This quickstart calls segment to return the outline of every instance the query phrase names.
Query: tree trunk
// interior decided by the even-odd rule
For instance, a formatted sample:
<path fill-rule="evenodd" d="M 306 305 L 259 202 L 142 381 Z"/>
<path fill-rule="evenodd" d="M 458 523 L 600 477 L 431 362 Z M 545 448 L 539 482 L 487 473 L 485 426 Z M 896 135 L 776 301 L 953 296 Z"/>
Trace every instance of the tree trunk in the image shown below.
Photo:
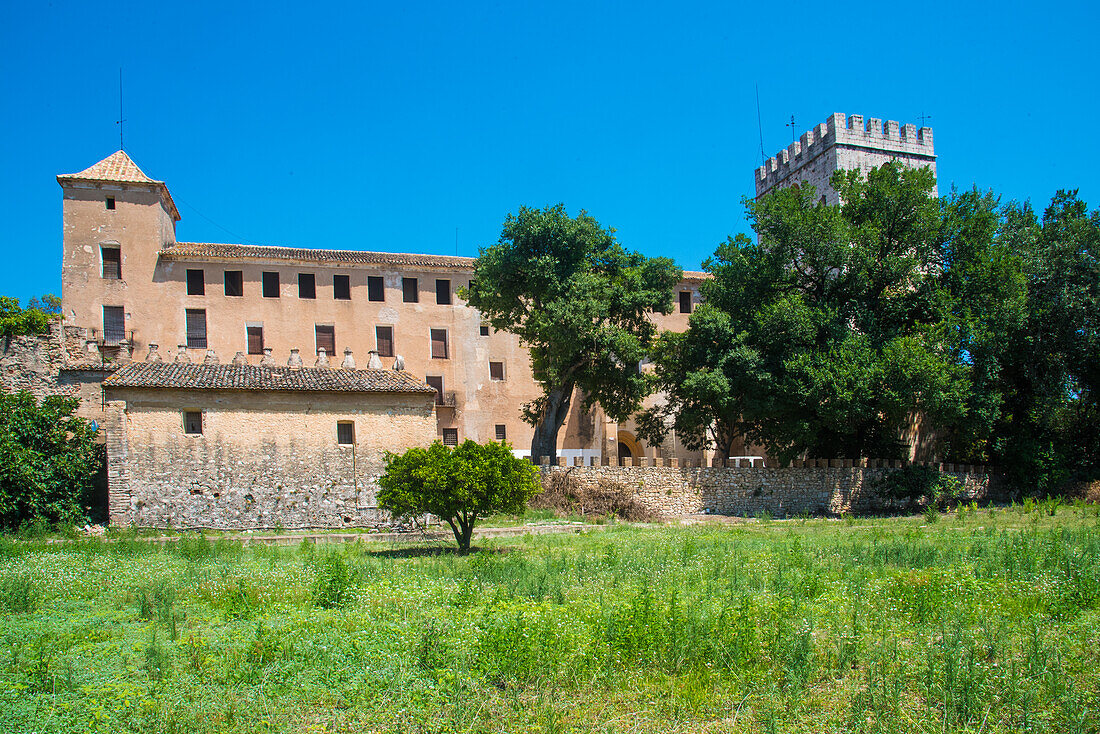
<path fill-rule="evenodd" d="M 556 448 L 558 433 L 568 413 L 573 391 L 575 385 L 571 382 L 551 389 L 547 394 L 544 413 L 539 423 L 535 428 L 532 439 L 531 450 L 532 462 L 539 464 L 542 456 L 549 456 L 551 465 L 556 463 Z"/>
<path fill-rule="evenodd" d="M 471 543 L 472 533 L 475 523 L 474 519 L 465 520 L 460 516 L 453 518 L 448 518 L 447 521 L 451 528 L 457 543 L 460 553 L 465 554 L 469 552 Z"/>

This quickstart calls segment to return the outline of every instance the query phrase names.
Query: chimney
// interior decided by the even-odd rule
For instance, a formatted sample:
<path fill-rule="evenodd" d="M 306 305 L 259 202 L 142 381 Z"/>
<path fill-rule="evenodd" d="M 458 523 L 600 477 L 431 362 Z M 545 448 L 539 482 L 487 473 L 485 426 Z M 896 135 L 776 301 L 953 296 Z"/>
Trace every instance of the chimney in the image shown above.
<path fill-rule="evenodd" d="M 376 350 L 372 350 L 369 352 L 368 369 L 383 369 L 383 366 L 379 358 L 378 354 Z"/>
<path fill-rule="evenodd" d="M 303 362 L 298 348 L 292 348 L 290 351 L 290 356 L 287 365 L 290 369 L 295 370 L 301 369 L 303 365 Z"/>
<path fill-rule="evenodd" d="M 238 366 L 247 365 L 248 361 L 243 351 L 237 351 L 234 356 L 232 360 L 232 365 Z"/>
<path fill-rule="evenodd" d="M 190 363 L 191 361 L 186 343 L 178 345 L 174 361 L 177 363 Z"/>
<path fill-rule="evenodd" d="M 328 368 L 330 366 L 326 350 L 323 348 L 319 348 L 316 361 L 314 366 L 318 368 Z"/>
<path fill-rule="evenodd" d="M 159 350 L 158 344 L 151 343 L 147 346 L 149 347 L 148 352 L 145 358 L 145 362 L 150 363 L 161 363 L 163 360 L 158 350 Z"/>
<path fill-rule="evenodd" d="M 260 365 L 266 367 L 274 367 L 276 363 L 272 355 L 272 347 L 263 347 L 263 355 L 260 361 Z"/>
<path fill-rule="evenodd" d="M 397 355 L 394 363 L 392 369 L 395 371 L 405 371 L 405 361 L 401 355 Z"/>
<path fill-rule="evenodd" d="M 206 365 L 214 365 L 219 364 L 219 360 L 214 350 L 212 349 L 207 349 L 203 364 Z"/>
<path fill-rule="evenodd" d="M 356 366 L 351 347 L 346 347 L 344 351 L 344 358 L 340 368 L 351 370 L 355 370 Z"/>

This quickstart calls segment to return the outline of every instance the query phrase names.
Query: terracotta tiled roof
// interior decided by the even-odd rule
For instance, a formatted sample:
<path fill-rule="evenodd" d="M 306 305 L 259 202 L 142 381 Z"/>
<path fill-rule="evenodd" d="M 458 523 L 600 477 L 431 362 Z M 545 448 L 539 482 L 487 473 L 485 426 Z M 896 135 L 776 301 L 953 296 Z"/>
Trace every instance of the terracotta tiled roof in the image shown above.
<path fill-rule="evenodd" d="M 697 271 L 687 271 L 686 269 L 683 273 L 683 279 L 689 281 L 695 281 L 708 280 L 713 277 L 710 273 Z"/>
<path fill-rule="evenodd" d="M 150 184 L 159 189 L 167 200 L 169 211 L 177 222 L 181 218 L 165 183 L 151 178 L 145 174 L 123 150 L 119 150 L 95 164 L 77 173 L 57 175 L 57 181 L 82 181 Z"/>
<path fill-rule="evenodd" d="M 326 264 L 387 264 L 420 267 L 433 267 L 457 269 L 473 269 L 474 258 L 422 254 L 394 253 L 348 250 L 335 250 L 230 244 L 181 242 L 160 251 L 160 257 L 167 260 L 220 259 L 243 260 L 274 260 L 305 261 Z"/>
<path fill-rule="evenodd" d="M 247 365 L 208 365 L 181 363 L 132 363 L 119 369 L 103 381 L 104 388 L 135 388 L 213 390 L 299 391 L 306 392 L 395 393 L 419 393 L 434 395 L 437 391 L 409 373 L 390 370 L 355 370 L 314 368 L 262 367 Z"/>

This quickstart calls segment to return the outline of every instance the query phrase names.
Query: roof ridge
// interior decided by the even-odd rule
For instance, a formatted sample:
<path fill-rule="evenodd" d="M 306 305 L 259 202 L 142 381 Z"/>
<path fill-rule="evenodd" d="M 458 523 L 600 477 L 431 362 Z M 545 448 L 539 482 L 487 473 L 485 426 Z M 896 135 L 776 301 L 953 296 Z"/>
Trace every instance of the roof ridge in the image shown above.
<path fill-rule="evenodd" d="M 58 175 L 58 179 L 72 179 L 95 180 L 140 183 L 163 184 L 164 182 L 153 179 L 146 174 L 141 169 L 124 150 L 121 149 L 80 172 Z"/>

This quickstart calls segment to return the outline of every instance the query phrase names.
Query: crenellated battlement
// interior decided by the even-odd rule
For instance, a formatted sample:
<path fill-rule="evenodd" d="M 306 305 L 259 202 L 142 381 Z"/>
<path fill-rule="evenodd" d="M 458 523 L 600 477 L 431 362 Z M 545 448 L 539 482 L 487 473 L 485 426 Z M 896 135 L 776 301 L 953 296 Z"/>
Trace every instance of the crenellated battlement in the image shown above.
<path fill-rule="evenodd" d="M 756 183 L 758 195 L 784 180 L 830 149 L 837 147 L 852 149 L 864 149 L 891 156 L 931 162 L 935 160 L 932 128 L 910 124 L 900 125 L 897 121 L 853 115 L 834 113 L 825 121 L 802 133 L 799 140 L 791 143 L 756 170 Z"/>

